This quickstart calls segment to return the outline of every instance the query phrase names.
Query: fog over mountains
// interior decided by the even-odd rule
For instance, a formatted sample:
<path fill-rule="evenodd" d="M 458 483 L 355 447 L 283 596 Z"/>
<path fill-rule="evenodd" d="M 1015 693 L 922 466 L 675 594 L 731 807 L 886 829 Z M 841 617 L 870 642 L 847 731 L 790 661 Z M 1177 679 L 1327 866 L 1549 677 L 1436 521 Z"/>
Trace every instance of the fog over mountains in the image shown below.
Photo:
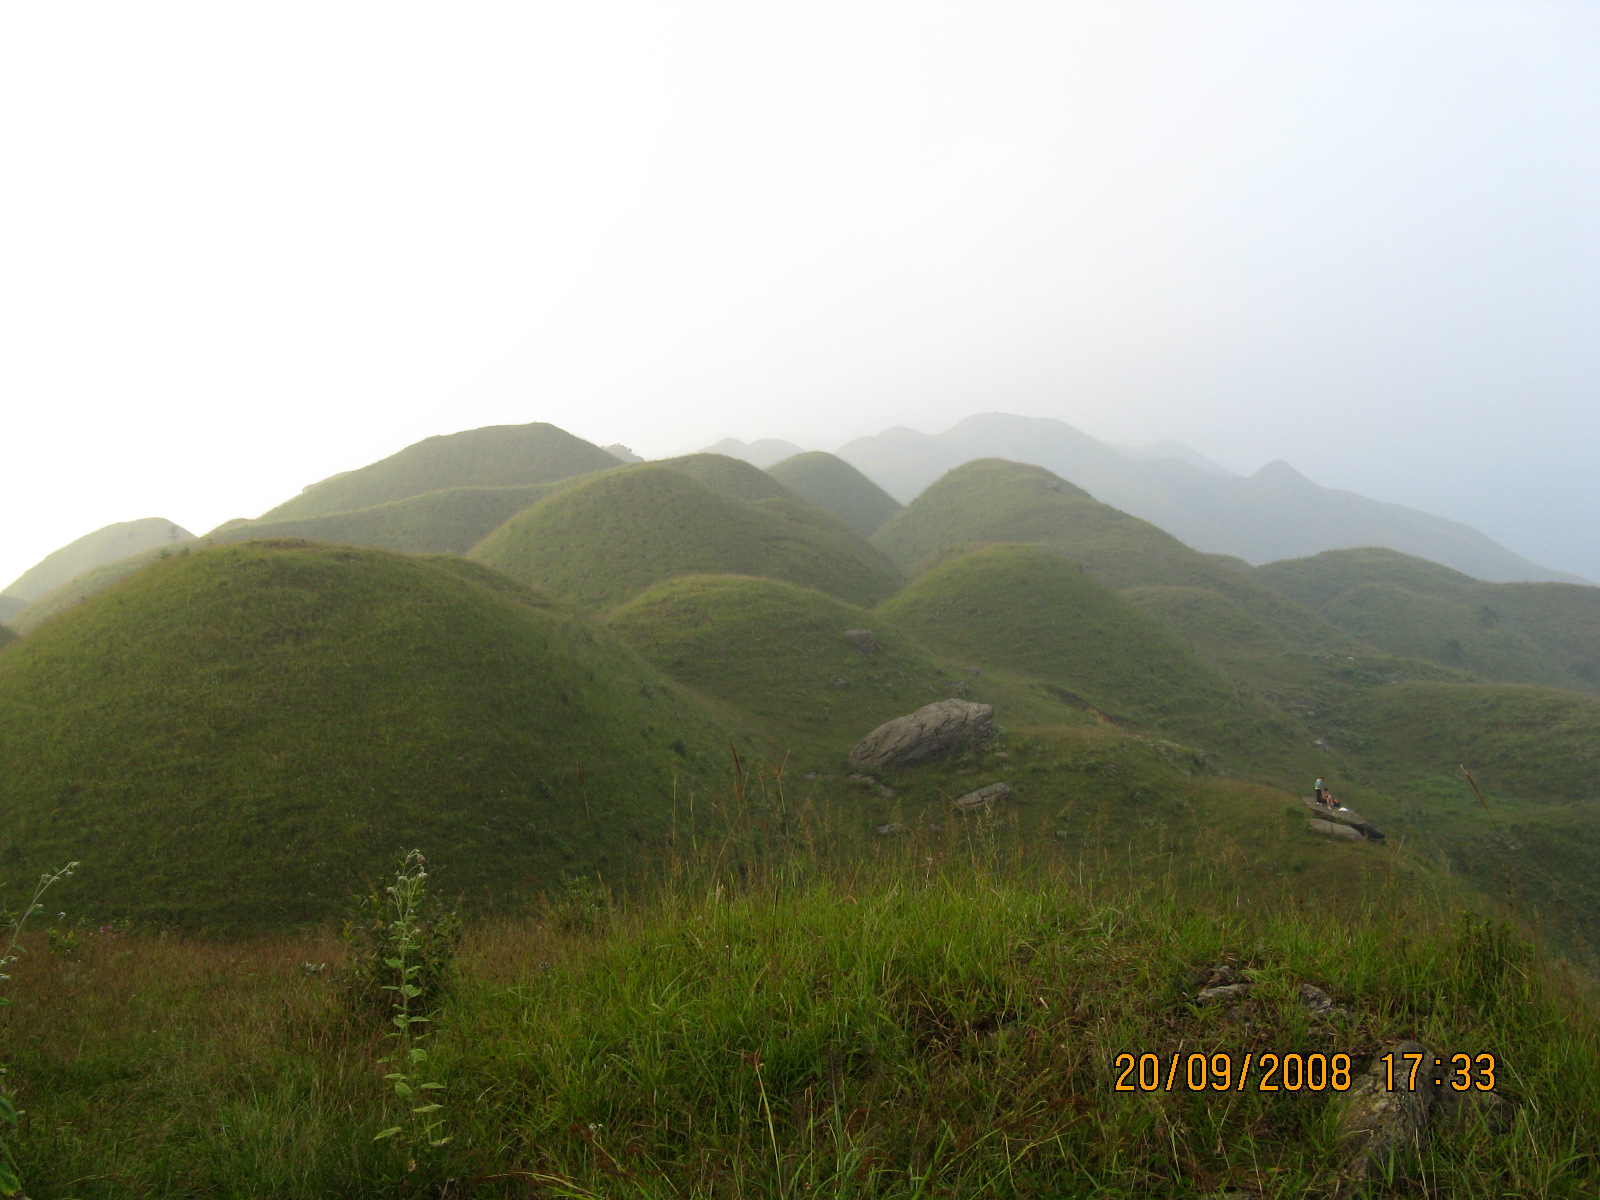
<path fill-rule="evenodd" d="M 899 427 L 846 443 L 835 452 L 904 504 L 950 469 L 978 458 L 996 457 L 1046 467 L 1102 501 L 1155 524 L 1198 550 L 1236 556 L 1255 565 L 1332 550 L 1378 546 L 1425 558 L 1489 582 L 1532 581 L 1591 582 L 1530 561 L 1464 523 L 1314 483 L 1288 463 L 1274 460 L 1250 476 L 1239 476 L 1185 446 L 1167 440 L 1137 448 L 1117 446 L 1092 437 L 1059 420 L 991 413 L 974 415 L 937 435 Z M 747 444 L 726 438 L 710 449 L 766 466 L 802 448 L 771 438 Z"/>

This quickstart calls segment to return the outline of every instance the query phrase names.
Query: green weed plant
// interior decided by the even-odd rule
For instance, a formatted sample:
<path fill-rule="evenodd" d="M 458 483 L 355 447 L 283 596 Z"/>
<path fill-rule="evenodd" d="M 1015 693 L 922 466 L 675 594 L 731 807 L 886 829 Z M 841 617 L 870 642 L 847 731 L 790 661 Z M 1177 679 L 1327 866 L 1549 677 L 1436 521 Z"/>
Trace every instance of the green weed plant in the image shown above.
<path fill-rule="evenodd" d="M 395 1041 L 395 1052 L 379 1062 L 394 1068 L 384 1076 L 404 1110 L 400 1123 L 386 1127 L 373 1136 L 375 1141 L 399 1137 L 409 1148 L 407 1171 L 417 1170 L 417 1153 L 442 1147 L 451 1137 L 439 1133 L 445 1122 L 442 1105 L 435 1097 L 446 1085 L 431 1077 L 428 1052 L 421 1044 L 430 1034 L 416 1028 L 431 1021 L 421 952 L 424 942 L 423 914 L 428 902 L 428 875 L 425 857 L 415 849 L 407 854 L 393 880 L 385 889 L 388 917 L 384 930 L 385 953 L 382 962 L 390 981 L 381 986 L 391 997 L 393 1030 L 387 1035 Z"/>

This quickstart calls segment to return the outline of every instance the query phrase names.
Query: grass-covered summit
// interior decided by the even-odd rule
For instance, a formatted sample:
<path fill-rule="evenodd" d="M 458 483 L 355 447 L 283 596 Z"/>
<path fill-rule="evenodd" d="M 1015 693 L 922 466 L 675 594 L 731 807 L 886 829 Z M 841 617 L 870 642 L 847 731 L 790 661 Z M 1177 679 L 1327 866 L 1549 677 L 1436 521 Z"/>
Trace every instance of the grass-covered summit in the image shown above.
<path fill-rule="evenodd" d="M 902 569 L 914 574 L 952 549 L 974 542 L 1034 543 L 1063 553 L 1105 586 L 1125 594 L 1208 655 L 1223 656 L 1340 647 L 1350 640 L 1320 617 L 1253 579 L 1246 564 L 1218 556 L 1200 554 L 1151 524 L 1093 499 L 1089 494 L 1042 468 L 996 459 L 970 462 L 947 473 L 880 529 L 872 538 Z"/>
<path fill-rule="evenodd" d="M 301 494 L 262 515 L 260 522 L 275 522 L 364 509 L 441 489 L 463 487 L 507 487 L 546 483 L 618 465 L 618 459 L 598 447 L 545 422 L 524 425 L 488 427 L 425 439 L 371 465 L 338 474 L 306 488 Z"/>
<path fill-rule="evenodd" d="M 427 844 L 457 887 L 476 891 L 547 887 L 567 868 L 586 871 L 658 835 L 668 820 L 672 795 L 723 771 L 722 733 L 700 708 L 604 629 L 472 563 L 303 544 L 248 543 L 174 555 L 49 621 L 0 655 L 1 864 L 12 878 L 39 863 L 74 858 L 99 864 L 74 886 L 84 910 L 199 925 L 274 925 L 335 914 L 354 885 L 384 868 L 397 845 Z"/>
<path fill-rule="evenodd" d="M 811 503 L 834 513 L 864 536 L 870 536 L 902 508 L 899 502 L 852 465 L 832 454 L 819 451 L 811 451 L 789 457 L 767 468 L 767 473 Z"/>
<path fill-rule="evenodd" d="M 894 568 L 879 552 L 835 517 L 786 494 L 751 501 L 713 488 L 673 465 L 649 463 L 608 472 L 559 492 L 510 519 L 475 548 L 471 557 L 512 577 L 591 608 L 613 607 L 654 583 L 690 574 L 725 573 L 769 577 L 814 588 L 852 603 L 869 605 L 889 594 L 899 582 Z M 691 469 L 712 469 L 700 461 Z M 738 478 L 731 465 L 724 474 Z"/>

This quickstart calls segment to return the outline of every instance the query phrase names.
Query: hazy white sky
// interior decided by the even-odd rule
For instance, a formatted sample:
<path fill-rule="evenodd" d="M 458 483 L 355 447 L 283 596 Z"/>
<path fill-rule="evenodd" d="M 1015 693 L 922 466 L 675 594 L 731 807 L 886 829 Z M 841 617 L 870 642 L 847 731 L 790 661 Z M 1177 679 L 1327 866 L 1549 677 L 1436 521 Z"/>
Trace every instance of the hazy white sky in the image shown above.
<path fill-rule="evenodd" d="M 977 410 L 1056 417 L 1113 442 L 1177 439 L 1242 472 L 1283 457 L 1317 481 L 1469 521 L 1535 561 L 1600 579 L 1600 5 L 1593 3 L 1006 2 L 806 3 L 147 3 L 0 6 L 0 586 L 57 546 L 110 521 L 162 515 L 199 533 L 436 432 L 535 420 L 660 456 L 731 437 L 775 436 L 824 449 L 898 423 L 936 432 Z"/>

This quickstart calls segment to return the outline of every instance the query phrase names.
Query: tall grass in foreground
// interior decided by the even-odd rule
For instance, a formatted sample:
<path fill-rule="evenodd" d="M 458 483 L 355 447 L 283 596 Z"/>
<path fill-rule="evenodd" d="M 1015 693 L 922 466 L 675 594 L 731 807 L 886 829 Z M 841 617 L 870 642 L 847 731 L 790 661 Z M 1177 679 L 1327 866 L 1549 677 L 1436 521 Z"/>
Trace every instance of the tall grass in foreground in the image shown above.
<path fill-rule="evenodd" d="M 28 901 L 19 914 L 8 914 L 9 936 L 4 950 L 0 952 L 0 1009 L 11 1004 L 11 998 L 4 994 L 11 981 L 10 970 L 20 957 L 18 947 L 27 920 L 43 909 L 42 898 L 49 889 L 72 875 L 80 864 L 74 860 L 56 871 L 43 873 Z M 17 1107 L 6 1085 L 7 1067 L 0 1061 L 0 1196 L 8 1197 L 20 1195 L 22 1183 L 12 1145 L 14 1135 L 23 1114 Z"/>
<path fill-rule="evenodd" d="M 742 777 L 730 803 L 685 823 L 660 877 L 619 886 L 572 880 L 534 914 L 469 923 L 454 991 L 433 1019 L 429 1065 L 452 1097 L 437 1159 L 409 1172 L 404 1150 L 371 1135 L 385 1125 L 384 1026 L 306 963 L 337 954 L 331 935 L 229 943 L 108 932 L 61 956 L 38 955 L 36 985 L 0 1020 L 31 1118 L 18 1154 L 35 1197 L 780 1197 L 1201 1196 L 1240 1188 L 1279 1198 L 1312 1193 L 1333 1159 L 1332 1105 L 1326 1093 L 1116 1093 L 1117 1053 L 1321 1051 L 1363 1058 L 1407 1035 L 1446 1052 L 1495 1052 L 1519 1115 L 1503 1136 L 1470 1129 L 1440 1133 L 1405 1180 L 1406 1194 L 1442 1197 L 1593 1196 L 1600 1187 L 1600 1012 L 1592 989 L 1501 927 L 1444 912 L 1397 876 L 1356 909 L 1328 913 L 1313 895 L 1248 893 L 1225 871 L 1189 873 L 1105 851 L 1070 859 L 1003 836 L 1002 819 L 981 817 L 937 839 L 920 827 L 845 858 L 823 814 L 790 810 L 776 785 Z M 1222 959 L 1257 985 L 1233 1008 L 1196 1008 L 1190 971 Z M 1348 1015 L 1319 1019 L 1298 1001 L 1303 982 L 1326 989 Z"/>

